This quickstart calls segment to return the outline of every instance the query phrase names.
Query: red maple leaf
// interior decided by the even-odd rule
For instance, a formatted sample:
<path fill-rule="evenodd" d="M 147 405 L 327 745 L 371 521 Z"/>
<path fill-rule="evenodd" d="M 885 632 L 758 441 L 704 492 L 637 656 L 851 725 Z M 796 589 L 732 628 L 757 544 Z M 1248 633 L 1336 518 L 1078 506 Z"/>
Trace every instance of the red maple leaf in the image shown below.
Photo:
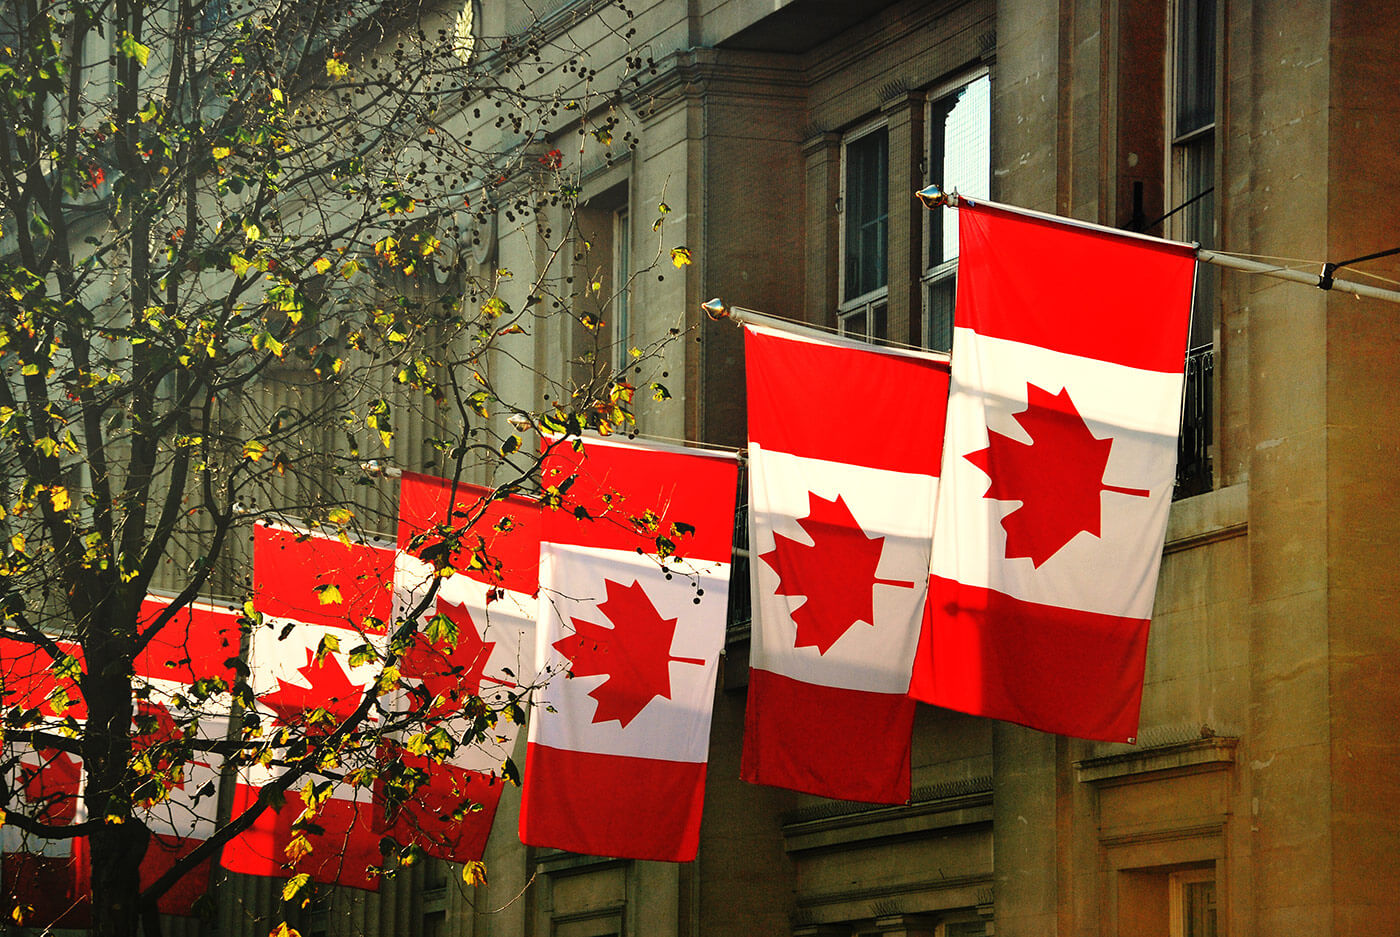
<path fill-rule="evenodd" d="M 133 733 L 131 739 L 133 754 L 144 754 L 157 746 L 167 746 L 151 756 L 149 768 L 152 780 L 159 784 L 166 793 L 177 788 L 184 790 L 184 764 L 177 761 L 176 754 L 168 745 L 180 741 L 181 733 L 165 704 L 138 701 L 138 728 Z M 150 797 L 143 797 L 144 805 L 149 806 L 152 801 Z M 147 725 L 143 732 L 142 723 Z"/>
<path fill-rule="evenodd" d="M 480 693 L 480 688 L 485 679 L 485 669 L 496 643 L 482 639 L 467 608 L 439 599 L 436 608 L 457 626 L 457 638 L 455 643 L 445 639 L 434 642 L 422 631 L 416 632 L 413 643 L 400 661 L 401 676 L 421 680 L 427 704 L 439 701 L 427 714 L 428 718 L 439 718 L 462 709 L 463 702 Z"/>
<path fill-rule="evenodd" d="M 26 801 L 38 807 L 38 812 L 34 819 L 50 825 L 67 825 L 75 820 L 82 768 L 79 760 L 58 749 L 37 748 L 34 753 L 38 763 L 22 761 L 20 767 L 20 781 Z"/>
<path fill-rule="evenodd" d="M 355 712 L 365 688 L 350 681 L 334 654 L 327 654 L 318 663 L 314 649 L 306 648 L 307 665 L 296 670 L 307 682 L 308 686 L 290 683 L 278 678 L 278 689 L 262 695 L 259 700 L 275 713 L 276 722 L 289 726 L 299 724 L 307 712 L 323 708 L 338 722 L 342 722 Z M 322 726 L 326 731 L 330 731 L 330 726 Z"/>
<path fill-rule="evenodd" d="M 1103 484 L 1103 475 L 1114 440 L 1093 436 L 1065 388 L 1058 395 L 1028 383 L 1027 408 L 1016 415 L 1016 420 L 1031 437 L 1029 444 L 994 431 L 989 434 L 989 447 L 964 456 L 992 479 L 983 499 L 1022 502 L 1001 519 L 1007 536 L 1006 558 L 1030 558 L 1037 569 L 1082 531 L 1098 537 L 1101 531 L 1101 493 L 1105 491 L 1146 498 L 1150 491 Z"/>
<path fill-rule="evenodd" d="M 875 585 L 914 587 L 915 582 L 886 580 L 875 575 L 883 552 L 884 537 L 867 536 L 840 495 L 829 501 L 809 491 L 809 514 L 797 522 L 814 543 L 809 545 L 775 532 L 773 550 L 759 556 L 781 579 L 776 595 L 805 597 L 807 601 L 790 613 L 796 627 L 794 647 L 814 646 L 823 655 L 853 626 L 861 621 L 873 627 L 873 598 Z"/>
<path fill-rule="evenodd" d="M 570 661 L 570 676 L 606 675 L 608 679 L 588 693 L 599 703 L 592 719 L 594 723 L 616 719 L 624 728 L 656 697 L 671 698 L 669 667 L 672 662 L 702 665 L 706 662 L 700 659 L 671 657 L 670 652 L 677 619 L 663 619 L 637 580 L 630 587 L 605 579 L 607 598 L 596 607 L 614 626 L 609 628 L 575 618 L 571 619 L 576 632 L 552 644 Z"/>

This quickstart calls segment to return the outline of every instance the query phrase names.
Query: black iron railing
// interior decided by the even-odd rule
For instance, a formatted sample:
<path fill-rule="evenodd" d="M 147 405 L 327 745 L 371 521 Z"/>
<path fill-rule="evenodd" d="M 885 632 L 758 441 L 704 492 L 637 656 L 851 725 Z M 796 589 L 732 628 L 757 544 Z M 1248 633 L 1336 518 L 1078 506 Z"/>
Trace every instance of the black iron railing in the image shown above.
<path fill-rule="evenodd" d="M 1210 451 L 1213 441 L 1213 384 L 1214 346 L 1203 346 L 1187 352 L 1185 382 L 1174 494 L 1177 499 L 1209 491 L 1212 486 L 1212 470 Z"/>
<path fill-rule="evenodd" d="M 747 467 L 741 464 L 739 479 L 733 533 L 732 563 L 728 601 L 726 643 L 748 638 L 752 616 L 750 580 Z"/>

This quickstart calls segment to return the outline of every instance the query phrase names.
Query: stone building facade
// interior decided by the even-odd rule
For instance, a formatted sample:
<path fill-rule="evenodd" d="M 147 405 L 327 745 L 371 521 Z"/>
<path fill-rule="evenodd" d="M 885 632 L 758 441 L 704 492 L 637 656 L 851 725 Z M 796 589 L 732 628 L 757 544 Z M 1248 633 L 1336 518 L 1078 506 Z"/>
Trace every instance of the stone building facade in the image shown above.
<path fill-rule="evenodd" d="M 612 860 L 521 847 L 515 831 L 519 792 L 507 791 L 487 854 L 490 884 L 466 890 L 454 870 L 429 862 L 377 896 L 324 892 L 298 922 L 304 935 L 393 934 L 564 937 L 870 937 L 874 935 L 1130 937 L 1394 933 L 1400 925 L 1400 744 L 1391 724 L 1400 707 L 1400 524 L 1391 508 L 1400 485 L 1400 339 L 1393 306 L 1260 277 L 1206 269 L 1198 282 L 1185 448 L 1157 597 L 1138 746 L 1088 743 L 920 706 L 910 805 L 873 808 L 747 785 L 738 780 L 747 666 L 747 621 L 736 607 L 716 704 L 699 860 L 686 866 Z M 607 83 L 630 44 L 656 66 L 613 107 L 637 144 L 607 160 L 584 154 L 579 231 L 612 257 L 607 279 L 615 348 L 642 346 L 674 328 L 693 330 L 666 351 L 673 401 L 640 408 L 642 433 L 737 446 L 744 441 L 742 349 L 738 329 L 704 321 L 698 306 L 709 297 L 846 332 L 935 347 L 946 341 L 956 247 L 942 217 L 922 209 L 912 192 L 931 181 L 1015 205 L 1267 257 L 1336 262 L 1393 246 L 1400 226 L 1397 68 L 1400 9 L 1334 0 L 899 0 L 637 0 L 624 44 L 618 11 L 589 0 L 550 0 L 535 6 L 487 1 L 475 7 L 475 28 L 494 36 L 535 27 L 568 36 Z M 479 262 L 526 272 L 552 262 L 543 229 L 566 225 L 560 214 L 515 226 L 502 217 Z M 277 883 L 227 883 L 219 931 L 257 933 Z M 582 337 L 557 324 L 520 340 L 518 356 L 545 371 L 575 356 Z M 691 248 L 691 267 L 644 267 L 656 205 L 665 202 L 667 238 Z M 573 153 L 577 127 L 530 145 Z M 899 430 L 872 414 L 872 426 L 832 428 L 871 437 Z M 1392 257 L 1356 269 L 1400 278 Z M 858 760 L 862 739 L 840 740 Z"/>

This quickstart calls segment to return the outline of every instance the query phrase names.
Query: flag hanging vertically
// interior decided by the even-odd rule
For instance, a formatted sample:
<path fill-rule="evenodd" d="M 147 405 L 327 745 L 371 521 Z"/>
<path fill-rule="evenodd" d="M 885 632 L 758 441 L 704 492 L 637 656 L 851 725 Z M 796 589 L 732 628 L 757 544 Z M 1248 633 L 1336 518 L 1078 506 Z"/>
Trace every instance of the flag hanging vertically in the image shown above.
<path fill-rule="evenodd" d="M 279 727 L 295 727 L 296 734 L 311 741 L 328 734 L 353 713 L 381 670 L 391 609 L 394 554 L 392 547 L 259 524 L 254 541 L 254 606 L 262 618 L 250 641 L 250 683 L 269 745 L 274 745 Z M 308 873 L 317 882 L 375 890 L 383 862 L 373 816 L 372 785 L 353 773 L 368 766 L 375 753 L 360 745 L 355 758 L 324 759 L 278 803 L 263 810 L 252 826 L 224 846 L 220 863 L 232 872 L 268 876 Z M 233 817 L 252 807 L 262 788 L 281 776 L 283 769 L 276 765 L 253 764 L 240 769 L 233 797 Z"/>
<path fill-rule="evenodd" d="M 25 834 L 14 821 L 0 826 L 0 876 L 5 888 L 4 904 L 0 908 L 6 919 L 28 927 L 90 927 L 90 894 L 81 881 L 82 852 L 74 838 L 47 838 Z M 45 648 L 25 641 L 0 638 L 0 716 L 57 734 L 80 725 L 87 712 L 78 681 L 82 667 L 82 650 L 76 643 L 60 641 L 55 645 L 66 657 L 60 665 Z M 69 826 L 82 818 L 82 759 L 75 753 L 5 737 L 0 755 L 0 782 L 10 794 L 8 809 L 50 826 Z"/>
<path fill-rule="evenodd" d="M 534 684 L 534 642 L 539 544 L 539 505 L 523 497 L 496 497 L 491 490 L 465 484 L 454 485 L 445 479 L 407 473 L 401 479 L 395 583 L 395 620 L 417 612 L 419 630 L 399 661 L 400 687 L 393 700 L 393 718 L 418 715 L 386 745 L 377 791 L 377 824 L 401 845 L 415 844 L 430 856 L 457 862 L 480 859 L 491 829 L 510 758 L 521 724 L 525 699 Z M 438 589 L 429 601 L 427 592 L 435 581 Z M 434 756 L 422 753 L 426 745 L 434 746 Z"/>
<path fill-rule="evenodd" d="M 942 356 L 877 347 L 836 338 L 819 340 L 748 325 L 745 341 L 749 409 L 753 631 L 742 767 L 743 779 L 841 799 L 900 804 L 908 799 L 914 702 L 907 695 L 923 614 L 948 375 Z"/>
<path fill-rule="evenodd" d="M 520 824 L 524 843 L 619 858 L 690 861 L 697 851 L 717 663 L 725 632 L 737 463 L 733 455 L 649 444 L 618 443 L 589 437 L 577 453 L 569 442 L 557 442 L 543 464 L 538 658 L 543 687 L 531 716 Z"/>
<path fill-rule="evenodd" d="M 1148 629 L 1172 489 L 1194 260 L 1191 247 L 963 201 L 959 209 L 960 255 L 947 435 L 930 578 L 928 647 L 922 649 L 913 692 L 918 698 L 953 709 L 1085 738 L 1124 741 L 1136 736 Z"/>
<path fill-rule="evenodd" d="M 240 648 L 239 612 L 225 605 L 194 601 L 176 609 L 135 660 L 135 677 L 141 691 L 136 706 L 133 748 L 148 774 L 136 802 L 137 812 L 152 834 L 141 867 L 141 884 L 145 889 L 213 834 L 217 821 L 222 756 L 201 747 L 187 751 L 184 743 L 195 738 L 204 743 L 223 741 L 227 733 L 232 698 L 228 690 L 233 685 Z M 208 859 L 186 873 L 158 899 L 158 909 L 165 914 L 192 916 L 195 902 L 208 891 L 211 863 Z M 170 610 L 172 599 L 151 595 L 142 602 L 141 627 L 155 625 Z"/>

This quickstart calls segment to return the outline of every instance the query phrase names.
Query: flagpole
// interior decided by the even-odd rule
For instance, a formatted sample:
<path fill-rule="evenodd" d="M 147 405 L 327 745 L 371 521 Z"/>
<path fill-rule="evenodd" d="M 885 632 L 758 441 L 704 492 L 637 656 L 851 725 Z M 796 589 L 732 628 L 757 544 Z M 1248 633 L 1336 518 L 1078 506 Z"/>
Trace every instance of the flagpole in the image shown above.
<path fill-rule="evenodd" d="M 833 330 L 828 330 L 743 307 L 729 305 L 717 297 L 701 304 L 701 308 L 712 321 L 732 321 L 736 326 L 751 325 L 767 328 L 775 331 L 830 343 L 846 343 L 854 347 L 880 351 L 911 352 L 946 362 L 949 357 L 948 353 L 912 344 L 885 339 L 880 339 L 876 342 L 843 335 Z"/>
<path fill-rule="evenodd" d="M 1224 268 L 1268 276 L 1312 286 L 1325 290 L 1336 290 L 1359 296 L 1400 304 L 1400 292 L 1346 280 L 1314 275 L 1302 271 L 1200 248 L 1193 247 L 1198 261 Z M 979 204 L 1001 210 L 1122 237 L 1139 238 L 1159 243 L 1165 240 L 1134 232 L 1125 231 L 1076 219 L 1057 216 L 1033 210 L 1001 204 L 987 200 L 962 197 L 956 192 L 945 192 L 935 184 L 916 192 L 916 197 L 930 210 L 944 206 L 956 208 L 964 198 L 969 204 Z M 1166 241 L 1177 245 L 1185 242 Z"/>
<path fill-rule="evenodd" d="M 811 326 L 763 313 L 757 310 L 726 304 L 718 297 L 701 304 L 701 309 L 714 321 L 730 320 L 739 326 L 749 324 L 804 336 L 825 341 L 837 337 L 834 333 Z"/>

